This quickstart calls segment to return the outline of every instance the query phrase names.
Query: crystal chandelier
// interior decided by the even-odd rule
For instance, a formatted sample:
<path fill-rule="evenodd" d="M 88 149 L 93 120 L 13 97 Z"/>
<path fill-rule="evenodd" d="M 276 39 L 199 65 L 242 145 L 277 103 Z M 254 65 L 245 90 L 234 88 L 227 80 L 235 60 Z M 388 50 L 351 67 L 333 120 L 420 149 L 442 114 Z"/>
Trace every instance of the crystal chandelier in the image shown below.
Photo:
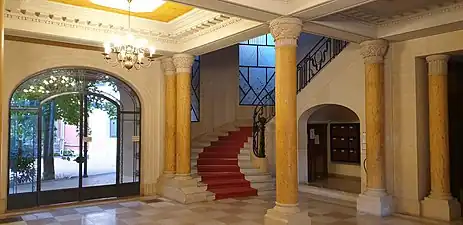
<path fill-rule="evenodd" d="M 119 37 L 113 37 L 112 40 L 108 41 L 104 43 L 104 52 L 103 54 L 105 61 L 115 66 L 120 66 L 129 70 L 133 68 L 138 69 L 149 67 L 155 58 L 155 48 L 151 46 L 147 46 L 149 42 L 145 39 L 136 39 L 131 33 L 131 28 L 130 24 L 131 12 L 130 4 L 132 3 L 132 0 L 127 0 L 128 4 L 128 23 L 129 27 L 127 36 L 123 38 Z M 114 59 L 111 57 L 114 56 Z"/>

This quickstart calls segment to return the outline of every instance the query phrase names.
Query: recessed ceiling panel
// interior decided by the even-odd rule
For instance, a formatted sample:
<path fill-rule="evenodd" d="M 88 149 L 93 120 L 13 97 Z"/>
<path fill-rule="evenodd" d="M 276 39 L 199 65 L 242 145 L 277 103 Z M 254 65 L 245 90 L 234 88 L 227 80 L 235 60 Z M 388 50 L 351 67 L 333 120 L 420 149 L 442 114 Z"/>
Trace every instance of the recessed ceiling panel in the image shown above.
<path fill-rule="evenodd" d="M 132 12 L 131 15 L 137 17 L 163 22 L 169 22 L 187 13 L 193 9 L 193 7 L 177 3 L 171 2 L 166 2 L 151 12 Z M 76 6 L 99 10 L 115 13 L 121 14 L 128 15 L 128 10 L 123 10 L 115 8 L 107 7 L 95 4 L 90 1 L 92 0 L 50 0 L 48 1 L 61 3 Z"/>

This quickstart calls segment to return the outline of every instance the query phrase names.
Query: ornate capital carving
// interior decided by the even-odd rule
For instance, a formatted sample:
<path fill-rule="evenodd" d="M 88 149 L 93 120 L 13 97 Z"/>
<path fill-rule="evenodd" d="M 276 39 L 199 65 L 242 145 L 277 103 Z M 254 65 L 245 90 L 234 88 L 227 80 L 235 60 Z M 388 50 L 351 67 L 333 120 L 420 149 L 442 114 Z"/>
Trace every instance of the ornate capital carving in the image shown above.
<path fill-rule="evenodd" d="M 297 40 L 301 32 L 302 28 L 302 22 L 300 19 L 296 18 L 288 17 L 284 17 L 286 18 L 281 18 L 273 20 L 270 23 L 270 31 L 275 40 L 275 45 L 278 46 L 288 45 L 292 45 L 296 46 L 297 44 Z"/>
<path fill-rule="evenodd" d="M 444 76 L 448 74 L 448 61 L 450 57 L 447 55 L 434 55 L 426 57 L 426 60 L 428 64 L 428 73 L 430 76 L 435 75 L 444 75 Z"/>
<path fill-rule="evenodd" d="M 365 61 L 365 63 L 380 63 L 384 62 L 384 57 L 388 49 L 388 42 L 385 40 L 371 40 L 369 41 L 365 41 L 360 44 L 361 46 L 361 54 Z"/>
<path fill-rule="evenodd" d="M 192 55 L 186 54 L 177 54 L 173 56 L 173 62 L 176 68 L 177 73 L 191 73 L 192 66 L 194 61 L 194 57 Z"/>
<path fill-rule="evenodd" d="M 174 65 L 173 60 L 171 57 L 169 57 L 161 60 L 161 65 L 163 69 L 165 75 L 175 75 L 176 71 L 176 69 Z"/>

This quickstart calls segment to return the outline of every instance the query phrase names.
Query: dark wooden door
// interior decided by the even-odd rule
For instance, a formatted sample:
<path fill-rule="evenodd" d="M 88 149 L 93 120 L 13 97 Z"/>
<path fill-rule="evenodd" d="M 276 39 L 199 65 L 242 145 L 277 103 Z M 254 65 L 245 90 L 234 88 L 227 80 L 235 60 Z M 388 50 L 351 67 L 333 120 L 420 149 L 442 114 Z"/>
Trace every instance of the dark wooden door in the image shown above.
<path fill-rule="evenodd" d="M 327 124 L 307 124 L 308 150 L 308 181 L 313 182 L 317 180 L 326 179 L 328 176 L 327 153 Z"/>

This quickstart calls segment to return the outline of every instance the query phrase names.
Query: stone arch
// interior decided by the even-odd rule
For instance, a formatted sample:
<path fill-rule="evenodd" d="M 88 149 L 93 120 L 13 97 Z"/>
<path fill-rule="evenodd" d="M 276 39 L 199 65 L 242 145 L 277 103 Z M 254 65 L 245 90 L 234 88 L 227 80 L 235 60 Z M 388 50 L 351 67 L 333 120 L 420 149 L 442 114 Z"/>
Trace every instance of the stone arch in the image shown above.
<path fill-rule="evenodd" d="M 42 75 L 48 71 L 52 70 L 65 69 L 77 69 L 93 71 L 99 72 L 103 74 L 107 75 L 119 81 L 120 81 L 129 88 L 134 94 L 135 100 L 139 102 L 140 107 L 141 107 L 143 99 L 139 97 L 142 96 L 139 90 L 129 81 L 122 76 L 118 75 L 120 74 L 114 73 L 109 71 L 94 67 L 84 66 L 60 66 L 56 67 L 53 67 L 40 70 L 34 73 L 31 73 L 23 77 L 20 81 L 15 84 L 13 88 L 8 90 L 8 99 L 10 100 L 13 94 L 21 85 L 35 77 Z"/>
<path fill-rule="evenodd" d="M 307 153 L 308 155 L 307 142 L 308 137 L 307 132 L 307 127 L 308 123 L 330 123 L 334 121 L 339 122 L 352 122 L 361 124 L 360 129 L 361 135 L 364 128 L 362 124 L 363 122 L 361 117 L 361 113 L 357 112 L 349 106 L 340 104 L 332 103 L 325 103 L 313 106 L 304 111 L 298 118 L 298 131 L 299 173 L 299 178 L 300 182 L 307 182 L 308 178 L 307 166 L 308 164 Z M 361 164 L 359 168 L 360 176 L 362 179 L 362 190 L 364 187 L 363 181 L 364 176 L 363 163 L 364 155 L 362 151 L 361 156 Z"/>

